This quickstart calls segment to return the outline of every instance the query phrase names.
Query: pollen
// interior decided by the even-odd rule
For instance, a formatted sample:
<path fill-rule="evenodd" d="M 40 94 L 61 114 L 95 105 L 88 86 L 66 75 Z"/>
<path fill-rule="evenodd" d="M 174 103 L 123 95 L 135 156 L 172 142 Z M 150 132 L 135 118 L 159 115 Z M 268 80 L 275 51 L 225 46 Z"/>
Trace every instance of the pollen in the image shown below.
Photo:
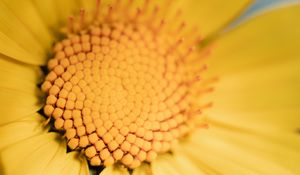
<path fill-rule="evenodd" d="M 156 10 L 148 6 L 141 9 L 136 14 L 123 16 L 116 17 L 117 11 L 114 12 L 114 7 L 122 8 L 121 4 L 112 5 L 103 17 L 96 16 L 88 23 L 83 20 L 83 11 L 80 17 L 80 25 L 76 29 L 73 17 L 68 29 L 66 37 L 53 46 L 54 57 L 48 61 L 48 73 L 40 89 L 47 94 L 44 109 L 44 114 L 54 121 L 54 128 L 58 131 L 64 131 L 68 146 L 72 150 L 82 150 L 92 166 L 108 166 L 118 162 L 130 168 L 137 168 L 143 161 L 152 162 L 159 154 L 167 152 L 182 138 L 199 126 L 199 117 L 203 109 L 210 105 L 199 105 L 199 97 L 203 95 L 208 83 L 202 83 L 200 76 L 203 72 L 205 66 L 201 58 L 201 53 L 196 52 L 194 48 L 198 42 L 197 38 L 189 36 L 189 32 L 182 29 L 182 23 L 177 26 L 165 24 L 165 19 L 155 21 L 158 15 Z M 97 5 L 95 14 L 101 14 Z M 124 5 L 124 11 L 130 7 Z M 183 39 L 185 33 L 187 37 Z"/>

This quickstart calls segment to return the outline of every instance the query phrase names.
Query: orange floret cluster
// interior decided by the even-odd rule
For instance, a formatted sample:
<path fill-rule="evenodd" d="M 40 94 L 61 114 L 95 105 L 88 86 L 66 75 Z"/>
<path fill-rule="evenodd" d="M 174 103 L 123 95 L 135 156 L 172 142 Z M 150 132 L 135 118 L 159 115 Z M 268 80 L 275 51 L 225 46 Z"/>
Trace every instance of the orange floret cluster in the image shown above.
<path fill-rule="evenodd" d="M 83 31 L 71 34 L 65 39 L 57 43 L 53 48 L 55 56 L 47 62 L 49 72 L 41 88 L 47 95 L 44 114 L 54 121 L 55 130 L 65 131 L 65 137 L 67 138 L 68 146 L 71 150 L 83 150 L 91 165 L 96 166 L 102 165 L 107 166 L 120 162 L 131 169 L 137 167 L 144 161 L 152 162 L 159 153 L 167 152 L 182 137 L 194 129 L 197 125 L 194 121 L 196 115 L 200 114 L 200 110 L 195 105 L 195 97 L 190 87 L 200 80 L 196 73 L 202 70 L 200 66 L 191 66 L 185 63 L 190 57 L 192 50 L 188 44 L 182 44 L 183 40 L 176 38 L 167 32 L 157 32 L 163 27 L 163 23 L 153 30 L 144 25 L 134 22 L 107 22 L 100 24 L 93 24 Z"/>

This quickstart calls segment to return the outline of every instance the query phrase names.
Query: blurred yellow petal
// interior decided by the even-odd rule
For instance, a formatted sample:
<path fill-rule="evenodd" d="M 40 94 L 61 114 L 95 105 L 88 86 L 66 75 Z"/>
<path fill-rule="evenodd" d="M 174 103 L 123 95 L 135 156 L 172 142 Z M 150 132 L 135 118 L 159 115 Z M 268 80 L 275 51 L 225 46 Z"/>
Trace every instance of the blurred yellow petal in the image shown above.
<path fill-rule="evenodd" d="M 40 109 L 42 105 L 40 101 L 37 97 L 37 95 L 35 91 L 30 92 L 24 92 L 17 90 L 9 89 L 0 87 L 0 106 L 1 104 L 0 110 L 1 114 L 0 121 L 1 124 L 16 120 L 17 119 L 21 118 L 30 114 L 32 114 Z"/>
<path fill-rule="evenodd" d="M 282 143 L 268 137 L 255 134 L 241 132 L 237 130 L 231 130 L 227 128 L 225 129 L 212 126 L 208 131 L 200 131 L 194 135 L 192 139 L 184 145 L 184 143 L 181 150 L 185 153 L 200 166 L 209 166 L 217 174 L 218 172 L 225 175 L 238 174 L 242 175 L 247 174 L 281 175 L 282 174 L 289 175 L 298 174 L 300 169 L 298 167 L 297 162 L 299 162 L 300 157 L 297 151 L 300 143 L 298 136 L 290 137 L 289 143 L 293 143 L 295 147 L 298 146 L 296 149 L 285 145 L 286 142 Z"/>
<path fill-rule="evenodd" d="M 80 5 L 78 0 L 55 0 L 55 2 L 60 22 L 66 23 L 68 19 L 68 17 L 73 15 L 75 14 L 79 14 L 80 6 L 78 5 Z"/>
<path fill-rule="evenodd" d="M 79 0 L 80 4 L 82 7 L 83 8 L 87 10 L 89 12 L 94 12 L 95 8 L 96 0 Z M 103 3 L 102 1 L 101 3 Z"/>
<path fill-rule="evenodd" d="M 173 156 L 174 159 L 176 163 L 175 162 L 175 166 L 179 167 L 178 171 L 179 169 L 181 173 L 181 174 L 185 174 L 183 173 L 189 174 L 206 175 L 205 172 L 202 171 L 197 164 L 190 159 L 186 155 L 179 152 L 175 152 Z"/>
<path fill-rule="evenodd" d="M 80 161 L 81 166 L 80 168 L 79 175 L 89 175 L 90 173 L 88 163 L 86 159 L 87 158 L 83 156 L 85 155 L 77 155 L 77 158 L 80 157 L 81 163 Z M 74 154 L 76 153 L 71 153 Z"/>
<path fill-rule="evenodd" d="M 158 156 L 158 158 L 151 163 L 151 164 L 153 175 L 158 175 L 173 174 L 171 175 L 191 174 L 204 175 L 204 173 L 196 166 L 197 165 L 185 156 L 185 155 L 178 152 L 177 154 L 176 152 L 173 154 L 167 154 Z"/>
<path fill-rule="evenodd" d="M 29 116 L 23 118 L 17 121 L 5 124 L 6 125 L 0 125 L 0 136 L 1 140 L 0 145 L 0 150 L 13 144 L 22 140 L 27 139 L 33 136 L 40 134 L 44 131 L 42 124 L 45 120 L 44 121 L 43 117 L 36 113 Z"/>
<path fill-rule="evenodd" d="M 21 0 L 23 1 L 15 0 L 2 0 L 7 6 L 15 15 L 29 30 L 44 48 L 45 49 L 49 49 L 51 45 L 52 41 L 52 37 L 49 30 L 45 24 L 46 23 L 42 20 L 35 7 L 31 0 Z"/>
<path fill-rule="evenodd" d="M 224 76 L 220 75 L 220 82 L 216 83 L 216 93 L 212 93 L 219 102 L 227 108 L 231 106 L 238 107 L 238 109 L 250 109 L 254 107 L 256 108 L 265 109 L 272 107 L 280 108 L 295 108 L 299 107 L 300 103 L 300 94 L 297 93 L 300 87 L 300 74 L 299 70 L 300 64 L 300 56 L 299 59 L 288 61 L 284 61 L 280 63 L 275 64 L 269 63 L 271 65 L 257 68 L 254 68 L 250 71 L 240 72 L 239 74 L 225 75 Z M 223 94 L 227 92 L 231 95 Z M 218 90 L 223 91 L 219 92 Z"/>
<path fill-rule="evenodd" d="M 47 174 L 51 175 L 56 174 L 63 174 L 68 175 L 79 174 L 81 167 L 82 160 L 81 162 L 76 152 L 68 154 L 66 152 L 66 144 L 56 134 L 47 133 L 38 135 L 19 142 L 1 151 L 1 157 L 0 161 L 3 166 L 3 174 L 26 175 L 34 175 Z"/>
<path fill-rule="evenodd" d="M 72 152 L 70 153 L 69 153 L 65 156 L 55 157 L 53 162 L 55 162 L 55 164 L 60 163 L 64 163 L 63 165 L 65 164 L 65 166 L 63 166 L 62 165 L 60 170 L 57 170 L 57 166 L 47 166 L 48 169 L 46 170 L 49 175 L 57 174 L 72 175 L 89 175 L 89 173 L 88 164 L 85 156 L 77 152 Z M 61 155 L 65 155 L 65 152 L 64 154 Z M 63 151 L 63 149 L 60 150 Z M 61 159 L 61 161 L 58 160 Z M 66 161 L 67 159 L 67 163 Z"/>
<path fill-rule="evenodd" d="M 151 169 L 150 165 L 145 163 L 142 163 L 141 166 L 138 167 L 134 169 L 132 175 L 153 175 Z"/>
<path fill-rule="evenodd" d="M 104 170 L 98 175 L 129 175 L 129 173 L 127 169 L 123 167 L 116 165 L 112 166 L 111 166 L 104 168 Z"/>
<path fill-rule="evenodd" d="M 190 23 L 196 25 L 204 36 L 211 34 L 224 27 L 231 22 L 240 15 L 243 10 L 245 10 L 252 1 L 250 0 L 232 0 L 228 1 L 216 0 L 182 0 L 179 2 L 179 6 L 183 11 L 183 17 L 185 21 Z"/>
<path fill-rule="evenodd" d="M 0 87 L 5 88 L 13 89 L 27 92 L 31 92 L 32 90 L 36 88 L 36 84 L 38 84 L 41 80 L 41 74 L 40 69 L 39 67 L 31 66 L 19 63 L 19 62 L 12 61 L 5 57 L 0 55 L 0 79 L 1 83 Z"/>
<path fill-rule="evenodd" d="M 156 160 L 155 160 L 151 163 L 151 167 L 152 169 L 153 175 L 164 175 L 168 174 L 177 175 L 181 175 L 180 171 L 179 171 L 177 166 L 175 166 L 174 161 L 174 160 L 171 155 L 167 154 L 163 155 L 159 155 Z"/>
<path fill-rule="evenodd" d="M 56 1 L 50 0 L 32 0 L 33 4 L 35 5 L 36 9 L 39 13 L 41 17 L 47 26 L 52 30 L 59 30 L 55 27 L 58 27 L 59 21 L 59 16 L 57 12 L 57 8 L 55 2 Z"/>
<path fill-rule="evenodd" d="M 46 59 L 45 60 L 46 53 L 45 49 L 41 45 L 38 40 L 20 20 L 15 15 L 6 5 L 3 1 L 0 1 L 0 38 L 1 42 L 0 47 L 0 53 L 8 56 L 14 59 L 27 63 L 40 65 L 45 63 Z"/>
<path fill-rule="evenodd" d="M 59 32 L 60 28 L 64 25 L 66 25 L 68 21 L 68 17 L 73 16 L 71 15 L 79 14 L 80 6 L 80 4 L 78 0 L 42 0 L 44 1 L 36 0 L 32 0 L 34 5 L 35 5 L 37 10 L 42 18 L 46 24 L 52 31 Z"/>
<path fill-rule="evenodd" d="M 278 9 L 253 18 L 248 22 L 244 23 L 222 36 L 214 43 L 211 57 L 209 59 L 211 62 L 210 73 L 222 75 L 227 74 L 239 73 L 242 71 L 250 70 L 256 67 L 260 67 L 277 63 L 279 64 L 292 59 L 299 59 L 300 55 L 299 49 L 300 41 L 300 6 L 299 4 Z"/>
<path fill-rule="evenodd" d="M 300 125 L 300 95 L 299 91 L 300 87 L 300 74 L 299 70 L 300 64 L 300 59 L 298 59 L 270 65 L 254 69 L 251 71 L 241 72 L 238 74 L 227 75 L 221 76 L 220 81 L 215 84 L 215 91 L 209 95 L 209 99 L 214 103 L 214 107 L 205 112 L 210 116 L 209 119 L 233 125 L 263 132 L 286 131 L 294 132 Z"/>
<path fill-rule="evenodd" d="M 181 0 L 170 3 L 170 1 L 158 1 L 150 4 L 149 8 L 154 8 L 155 5 L 166 6 L 169 8 L 169 12 L 175 12 L 180 9 L 183 13 L 182 19 L 178 19 L 176 19 L 179 24 L 182 20 L 186 22 L 191 26 L 196 25 L 201 32 L 202 35 L 205 36 L 211 34 L 224 27 L 241 13 L 252 1 L 250 0 L 233 0 L 224 2 L 220 0 L 212 0 L 208 1 L 204 0 Z M 94 11 L 95 7 L 95 0 L 81 0 L 82 6 L 89 11 Z M 142 7 L 144 1 L 134 1 L 135 5 L 134 7 Z M 100 3 L 107 5 L 112 4 L 111 0 L 105 0 Z"/>
<path fill-rule="evenodd" d="M 45 158 L 45 160 L 50 160 L 41 172 L 39 169 L 34 166 L 41 166 L 44 164 L 32 164 L 33 168 L 33 172 L 40 171 L 41 174 L 50 174 L 48 175 L 57 174 L 66 174 L 74 175 L 72 174 L 88 175 L 89 173 L 88 166 L 85 158 L 81 155 L 75 152 L 66 154 L 66 144 L 63 140 L 59 140 L 54 136 L 46 136 L 45 133 L 46 131 L 43 126 L 45 119 L 37 113 L 17 121 L 4 125 L 0 126 L 0 134 L 1 138 L 0 149 L 5 151 L 0 151 L 4 153 L 13 148 L 18 149 L 16 145 L 23 148 L 30 149 L 24 152 L 35 152 L 34 148 L 29 148 L 31 142 L 29 140 L 38 136 L 42 135 L 47 138 L 51 142 L 49 147 L 54 147 L 57 151 L 52 155 L 47 155 L 40 157 L 34 154 L 35 158 L 31 159 Z M 48 147 L 45 149 L 43 145 L 37 149 L 40 151 L 44 151 L 39 148 L 46 150 L 47 152 Z M 13 172 L 17 174 L 22 173 L 22 169 L 17 172 Z M 43 141 L 45 138 L 39 138 L 38 141 Z M 27 141 L 28 142 L 28 148 L 26 146 Z M 4 172 L 8 171 L 10 172 L 9 168 Z M 58 147 L 59 142 L 61 142 L 60 146 Z M 21 146 L 25 144 L 25 148 Z M 26 165 L 21 167 L 26 168 Z M 31 171 L 27 174 L 33 173 Z M 8 156 L 14 156 L 13 154 Z M 50 149 L 50 151 L 54 149 Z M 27 155 L 26 158 L 27 161 Z"/>
<path fill-rule="evenodd" d="M 42 104 L 40 98 L 39 100 L 40 95 L 38 95 L 39 91 L 36 85 L 39 80 L 39 73 L 38 68 L 33 67 L 20 64 L 16 62 L 15 63 L 7 60 L 3 57 L 4 58 L 0 58 L 0 79 L 1 83 L 0 88 L 0 106 L 1 104 L 0 110 L 1 114 L 0 119 L 0 124 L 6 123 L 23 117 L 32 114 L 40 109 Z"/>

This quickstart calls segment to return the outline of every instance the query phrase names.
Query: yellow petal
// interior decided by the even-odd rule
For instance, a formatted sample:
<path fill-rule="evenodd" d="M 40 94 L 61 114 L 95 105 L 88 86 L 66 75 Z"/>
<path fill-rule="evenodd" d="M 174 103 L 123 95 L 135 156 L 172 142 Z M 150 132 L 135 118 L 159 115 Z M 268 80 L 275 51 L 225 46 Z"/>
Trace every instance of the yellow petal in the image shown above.
<path fill-rule="evenodd" d="M 299 59 L 300 55 L 299 49 L 300 41 L 300 21 L 298 20 L 300 17 L 300 5 L 297 4 L 275 10 L 256 17 L 245 23 L 237 27 L 233 30 L 223 35 L 214 43 L 211 56 L 209 59 L 211 62 L 210 72 L 222 76 L 225 74 L 231 74 L 253 69 L 255 67 L 261 67 L 270 65 L 276 63 L 280 64 L 286 61 L 294 59 Z"/>
<path fill-rule="evenodd" d="M 90 173 L 89 167 L 85 156 L 84 158 L 84 155 L 80 155 L 81 161 L 81 166 L 80 170 L 79 175 L 89 175 Z M 77 157 L 78 159 L 78 154 Z"/>
<path fill-rule="evenodd" d="M 194 174 L 201 175 L 205 175 L 207 174 L 196 166 L 198 165 L 186 156 L 186 155 L 179 152 L 175 152 L 173 156 L 174 159 L 176 163 L 175 164 L 178 168 L 182 174 Z"/>
<path fill-rule="evenodd" d="M 1 112 L 0 122 L 1 124 L 16 120 L 25 116 L 27 116 L 30 114 L 32 114 L 40 109 L 42 105 L 40 101 L 37 97 L 38 95 L 33 91 L 29 93 L 30 92 L 23 92 L 19 90 L 15 90 L 11 89 L 3 88 L 0 87 L 0 114 Z"/>
<path fill-rule="evenodd" d="M 203 36 L 207 36 L 219 30 L 224 27 L 235 19 L 252 1 L 250 0 L 233 0 L 229 1 L 215 0 L 183 0 L 179 3 L 179 7 L 183 10 L 184 19 L 189 23 L 197 26 L 203 35 Z"/>
<path fill-rule="evenodd" d="M 1 80 L 0 89 L 0 110 L 1 114 L 0 119 L 0 124 L 3 124 L 12 121 L 16 120 L 34 113 L 41 108 L 41 96 L 38 89 L 37 85 L 36 85 L 39 80 L 39 73 L 38 68 L 30 66 L 22 65 L 16 62 L 11 62 L 4 59 L 0 57 L 0 82 Z"/>
<path fill-rule="evenodd" d="M 204 175 L 204 173 L 190 160 L 183 154 L 182 154 L 178 152 L 171 155 L 172 154 L 159 155 L 157 159 L 151 163 L 151 164 L 153 175 L 162 175 L 169 174 L 176 175 L 187 174 L 191 174 Z"/>
<path fill-rule="evenodd" d="M 236 130 L 232 130 L 215 127 L 211 127 L 209 130 L 196 133 L 192 139 L 180 149 L 201 166 L 208 166 L 215 171 L 226 175 L 235 174 L 251 174 L 278 175 L 283 174 L 287 175 L 298 174 L 300 170 L 297 164 L 300 158 L 298 149 L 300 142 L 299 138 L 295 141 L 298 136 L 290 137 L 288 142 L 293 143 L 295 147 L 293 148 L 268 137 L 255 134 L 241 132 Z"/>
<path fill-rule="evenodd" d="M 183 21 L 188 23 L 191 26 L 197 26 L 200 30 L 204 37 L 215 32 L 225 26 L 241 13 L 246 7 L 250 4 L 251 0 L 233 0 L 224 2 L 220 0 L 212 0 L 208 1 L 204 0 L 182 0 L 171 2 L 162 0 L 164 1 L 150 2 L 149 7 L 153 8 L 157 5 L 163 6 L 163 8 L 166 7 L 168 8 L 169 12 L 175 12 L 180 9 L 183 13 L 182 19 L 175 18 L 178 23 Z M 89 11 L 93 11 L 95 8 L 95 0 L 81 0 L 82 6 Z M 144 1 L 134 1 L 134 8 L 142 7 Z M 111 0 L 107 0 L 101 3 L 107 5 L 112 4 Z M 164 12 L 162 18 L 168 18 L 169 16 L 165 16 Z M 174 20 L 171 16 L 172 20 Z M 173 21 L 169 21 L 172 23 Z"/>
<path fill-rule="evenodd" d="M 154 160 L 151 164 L 152 171 L 154 175 L 163 175 L 167 174 L 178 175 L 182 174 L 178 171 L 178 167 L 176 165 L 175 167 L 174 161 L 171 156 L 172 155 L 166 154 L 164 155 L 159 155 L 156 160 Z"/>
<path fill-rule="evenodd" d="M 74 152 L 66 153 L 66 145 L 64 141 L 63 144 L 62 142 L 57 150 L 57 151 L 52 157 L 52 158 L 49 162 L 45 167 L 41 173 L 49 175 L 61 174 L 68 175 L 89 175 L 88 165 L 86 160 L 84 156 L 77 152 Z"/>
<path fill-rule="evenodd" d="M 44 122 L 45 122 L 44 118 L 36 113 L 34 114 L 14 122 L 9 123 L 4 125 L 0 125 L 0 135 L 1 139 L 0 146 L 0 150 L 13 144 L 19 141 L 27 139 L 35 135 L 40 134 L 44 131 L 42 124 Z"/>
<path fill-rule="evenodd" d="M 4 174 L 25 175 L 34 175 L 47 174 L 51 175 L 56 174 L 67 174 L 65 175 L 79 174 L 81 167 L 82 162 L 75 153 L 66 154 L 66 145 L 56 134 L 46 133 L 40 135 L 34 136 L 11 146 L 1 151 L 1 161 Z"/>
<path fill-rule="evenodd" d="M 59 30 L 57 29 L 59 22 L 59 18 L 55 1 L 51 0 L 42 0 L 44 1 L 38 0 L 32 0 L 32 1 L 40 15 L 43 20 L 51 30 Z"/>
<path fill-rule="evenodd" d="M 123 167 L 116 165 L 112 166 L 111 166 L 104 168 L 104 170 L 98 175 L 129 175 L 129 173 L 127 169 Z"/>
<path fill-rule="evenodd" d="M 0 150 L 10 149 L 10 147 L 14 147 L 14 144 L 21 144 L 26 141 L 38 135 L 43 135 L 46 131 L 43 125 L 44 121 L 45 122 L 44 118 L 36 113 L 32 116 L 27 117 L 17 121 L 1 126 L 0 127 L 0 135 L 1 139 L 0 146 Z M 43 171 L 43 174 L 71 174 L 69 175 L 77 174 L 84 175 L 84 174 L 88 175 L 89 173 L 88 166 L 86 160 L 83 156 L 78 154 L 74 152 L 66 155 L 66 144 L 63 142 L 57 152 L 52 156 L 51 161 Z M 50 145 L 56 148 L 58 143 Z M 50 138 L 54 141 L 56 138 Z"/>
<path fill-rule="evenodd" d="M 50 29 L 55 32 L 59 32 L 61 27 L 66 25 L 68 21 L 68 17 L 79 14 L 80 6 L 79 0 L 42 0 L 44 1 L 36 0 L 32 0 L 35 6 L 41 17 Z M 86 0 L 89 1 L 91 0 Z"/>
<path fill-rule="evenodd" d="M 299 126 L 300 121 L 299 117 L 300 111 L 300 95 L 299 90 L 300 74 L 299 70 L 300 64 L 300 56 L 298 47 L 300 44 L 300 24 L 298 18 L 300 15 L 300 4 L 292 6 L 285 7 L 258 17 L 234 30 L 221 38 L 217 41 L 211 58 L 209 58 L 211 62 L 210 73 L 219 76 L 220 80 L 215 86 L 216 91 L 212 93 L 208 99 L 213 101 L 214 105 L 207 113 L 211 120 L 265 133 L 278 132 L 294 132 Z"/>
<path fill-rule="evenodd" d="M 300 125 L 300 120 L 299 116 L 300 112 L 300 95 L 299 91 L 300 83 L 300 74 L 299 70 L 300 64 L 300 59 L 283 62 L 283 63 L 273 64 L 259 68 L 256 68 L 251 71 L 241 72 L 239 74 L 225 75 L 220 77 L 220 81 L 215 84 L 215 91 L 209 95 L 208 100 L 213 102 L 215 106 L 206 112 L 209 116 L 209 120 L 217 121 L 245 128 L 269 133 L 277 131 L 287 131 L 294 132 Z"/>
<path fill-rule="evenodd" d="M 20 62 L 12 61 L 10 60 L 5 57 L 0 55 L 0 83 L 1 81 L 0 87 L 23 91 L 24 92 L 30 92 L 34 89 L 35 89 L 37 84 L 41 81 L 41 72 L 39 67 L 31 66 L 23 64 L 18 63 Z"/>
<path fill-rule="evenodd" d="M 49 49 L 51 45 L 52 39 L 50 32 L 47 28 L 44 22 L 41 18 L 33 4 L 31 0 L 25 0 L 21 1 L 15 0 L 2 0 L 5 4 L 15 15 L 29 30 L 44 48 L 45 49 Z"/>
<path fill-rule="evenodd" d="M 96 0 L 80 0 L 79 3 L 80 1 L 80 6 L 89 12 L 94 12 L 96 3 Z"/>
<path fill-rule="evenodd" d="M 6 5 L 3 1 L 0 1 L 0 41 L 1 39 L 0 46 L 0 53 L 2 54 L 23 62 L 33 64 L 44 64 L 46 60 L 45 59 L 46 54 L 45 50 L 41 45 L 38 40 L 15 15 Z"/>
<path fill-rule="evenodd" d="M 132 175 L 153 175 L 151 169 L 150 165 L 145 163 L 142 163 L 141 166 L 138 167 L 134 169 Z"/>
<path fill-rule="evenodd" d="M 79 6 L 80 4 L 78 0 L 55 0 L 55 2 L 60 22 L 66 23 L 68 19 L 68 17 L 74 15 L 74 14 L 78 15 L 79 14 L 80 6 Z"/>

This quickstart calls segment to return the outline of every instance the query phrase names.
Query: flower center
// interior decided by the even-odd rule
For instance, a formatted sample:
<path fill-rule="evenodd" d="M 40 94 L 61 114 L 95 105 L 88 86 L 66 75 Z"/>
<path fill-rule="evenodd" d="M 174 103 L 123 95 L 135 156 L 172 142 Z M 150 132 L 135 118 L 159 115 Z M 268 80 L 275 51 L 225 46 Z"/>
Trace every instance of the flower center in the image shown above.
<path fill-rule="evenodd" d="M 195 116 L 200 114 L 200 108 L 195 108 L 195 95 L 191 88 L 200 79 L 186 62 L 187 59 L 192 57 L 192 48 L 182 44 L 183 40 L 174 37 L 169 32 L 160 29 L 161 25 L 153 29 L 146 24 L 135 21 L 120 22 L 111 20 L 100 23 L 94 23 L 76 33 L 69 34 L 67 38 L 57 43 L 53 48 L 55 57 L 49 60 L 48 65 L 49 72 L 41 88 L 47 95 L 46 104 L 44 108 L 45 115 L 54 120 L 55 129 L 64 131 L 68 142 L 68 147 L 72 150 L 78 149 L 83 150 L 91 165 L 96 166 L 102 165 L 107 166 L 120 162 L 130 168 L 134 168 L 138 166 L 144 161 L 152 162 L 158 154 L 169 151 L 177 141 L 196 127 Z"/>

